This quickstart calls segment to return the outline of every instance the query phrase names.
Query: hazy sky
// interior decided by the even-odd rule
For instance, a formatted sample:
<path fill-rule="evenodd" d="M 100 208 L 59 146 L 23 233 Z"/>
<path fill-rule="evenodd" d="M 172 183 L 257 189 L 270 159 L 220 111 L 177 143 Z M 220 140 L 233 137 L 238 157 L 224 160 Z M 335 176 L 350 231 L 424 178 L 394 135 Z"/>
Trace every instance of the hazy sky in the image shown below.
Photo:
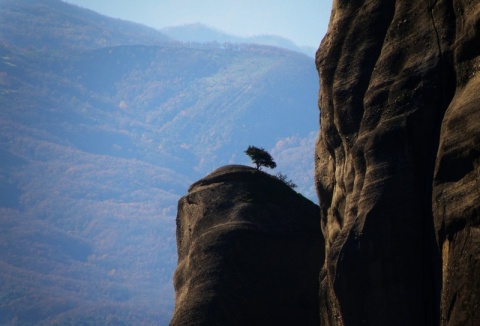
<path fill-rule="evenodd" d="M 326 31 L 330 14 L 332 0 L 195 0 L 66 0 L 66 1 L 112 17 L 128 20 L 140 23 L 156 28 L 199 22 L 237 36 L 249 36 L 263 34 L 273 34 L 285 37 L 300 45 L 307 45 L 317 48 Z"/>

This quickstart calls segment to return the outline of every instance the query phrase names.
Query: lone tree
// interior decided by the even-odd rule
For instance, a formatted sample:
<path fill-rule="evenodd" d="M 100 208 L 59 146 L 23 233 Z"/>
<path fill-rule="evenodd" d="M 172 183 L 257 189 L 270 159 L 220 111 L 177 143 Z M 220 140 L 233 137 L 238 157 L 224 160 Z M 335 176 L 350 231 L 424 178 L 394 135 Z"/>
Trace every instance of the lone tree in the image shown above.
<path fill-rule="evenodd" d="M 264 166 L 273 169 L 277 166 L 270 154 L 262 148 L 258 148 L 254 146 L 249 146 L 245 153 L 251 158 L 252 162 L 256 165 L 256 169 L 260 171 L 260 167 Z"/>

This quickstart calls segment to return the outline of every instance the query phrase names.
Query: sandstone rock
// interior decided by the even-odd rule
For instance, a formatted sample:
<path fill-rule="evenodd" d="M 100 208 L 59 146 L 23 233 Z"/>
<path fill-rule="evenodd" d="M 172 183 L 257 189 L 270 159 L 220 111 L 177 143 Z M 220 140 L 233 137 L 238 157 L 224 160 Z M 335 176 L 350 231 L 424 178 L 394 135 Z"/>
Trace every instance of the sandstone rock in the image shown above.
<path fill-rule="evenodd" d="M 334 2 L 329 28 L 317 54 L 317 63 L 322 85 L 319 101 L 321 113 L 321 129 L 316 150 L 316 182 L 320 200 L 322 228 L 326 244 L 326 259 L 321 275 L 321 317 L 323 325 L 477 325 L 480 318 L 480 230 L 479 226 L 480 196 L 480 2 L 468 0 L 446 1 L 376 0 L 354 1 L 339 0 Z"/>
<path fill-rule="evenodd" d="M 188 194 L 179 201 L 177 224 L 178 265 L 174 278 L 176 294 L 174 314 L 171 325 L 319 325 L 318 275 L 323 258 L 323 239 L 320 231 L 318 206 L 309 201 L 272 176 L 245 166 L 228 166 L 219 169 L 191 186 Z"/>

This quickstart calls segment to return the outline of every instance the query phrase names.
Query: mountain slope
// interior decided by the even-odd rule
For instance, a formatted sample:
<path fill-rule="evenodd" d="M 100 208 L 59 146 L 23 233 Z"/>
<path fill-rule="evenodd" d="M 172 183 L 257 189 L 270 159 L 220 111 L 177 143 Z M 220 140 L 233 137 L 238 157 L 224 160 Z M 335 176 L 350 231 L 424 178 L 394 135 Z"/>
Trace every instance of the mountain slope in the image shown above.
<path fill-rule="evenodd" d="M 0 229 L 5 231 L 0 244 L 0 268 L 1 292 L 0 323 L 89 323 L 164 324 L 169 321 L 173 310 L 172 274 L 176 264 L 175 235 L 175 214 L 178 200 L 193 180 L 230 161 L 248 162 L 242 151 L 251 144 L 303 153 L 305 143 L 310 142 L 317 123 L 316 108 L 317 78 L 312 60 L 301 54 L 274 48 L 251 45 L 184 44 L 164 41 L 161 35 L 136 33 L 144 27 L 110 19 L 58 1 L 5 1 L 1 1 L 0 91 Z M 297 167 L 299 175 L 310 175 L 313 165 Z M 73 33 L 66 27 L 74 22 L 81 33 Z M 314 187 L 306 181 L 299 183 L 301 191 Z M 277 164 L 289 167 L 291 154 Z M 36 22 L 36 33 L 32 32 L 31 22 Z M 282 171 L 294 177 L 288 169 Z"/>

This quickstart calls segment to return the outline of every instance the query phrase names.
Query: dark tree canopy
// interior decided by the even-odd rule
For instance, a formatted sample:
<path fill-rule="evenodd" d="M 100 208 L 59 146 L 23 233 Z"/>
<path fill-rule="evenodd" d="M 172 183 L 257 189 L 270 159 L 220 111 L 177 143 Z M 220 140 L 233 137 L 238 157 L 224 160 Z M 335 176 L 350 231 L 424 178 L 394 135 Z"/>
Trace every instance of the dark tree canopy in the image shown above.
<path fill-rule="evenodd" d="M 252 161 L 256 166 L 257 170 L 260 170 L 260 167 L 264 166 L 273 169 L 277 166 L 270 154 L 262 148 L 258 148 L 254 146 L 249 146 L 245 153 L 250 157 Z"/>

